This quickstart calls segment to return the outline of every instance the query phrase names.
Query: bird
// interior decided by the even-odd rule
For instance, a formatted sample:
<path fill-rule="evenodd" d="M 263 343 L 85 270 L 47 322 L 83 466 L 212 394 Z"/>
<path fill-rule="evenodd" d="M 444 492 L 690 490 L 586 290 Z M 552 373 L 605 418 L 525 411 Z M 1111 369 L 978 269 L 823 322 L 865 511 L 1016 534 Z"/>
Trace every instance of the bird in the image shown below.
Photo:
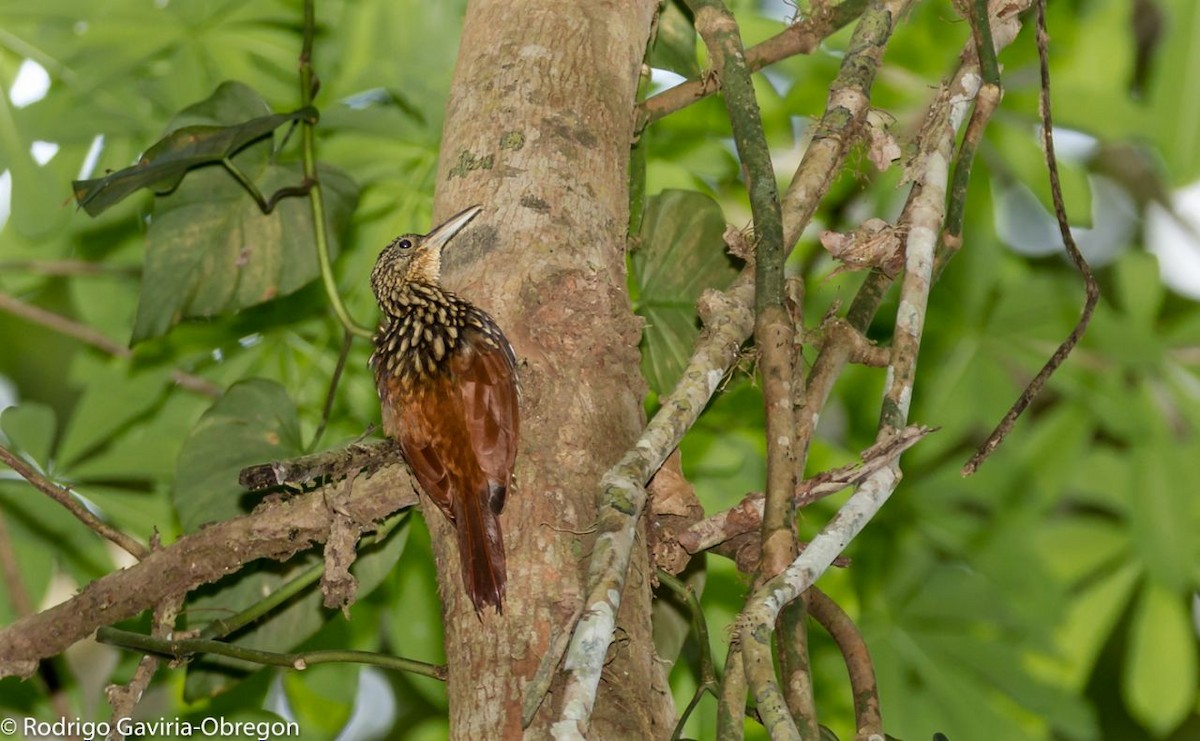
<path fill-rule="evenodd" d="M 382 250 L 371 273 L 371 286 L 382 314 L 370 362 L 380 399 L 383 432 L 395 441 L 424 494 L 455 527 L 464 587 L 480 620 L 487 605 L 502 613 L 507 581 L 504 541 L 499 519 L 512 483 L 519 436 L 519 397 L 516 356 L 502 330 L 489 314 L 441 286 L 441 258 L 445 246 L 484 209 L 477 205 L 461 211 L 425 235 L 407 234 L 396 237 Z"/>

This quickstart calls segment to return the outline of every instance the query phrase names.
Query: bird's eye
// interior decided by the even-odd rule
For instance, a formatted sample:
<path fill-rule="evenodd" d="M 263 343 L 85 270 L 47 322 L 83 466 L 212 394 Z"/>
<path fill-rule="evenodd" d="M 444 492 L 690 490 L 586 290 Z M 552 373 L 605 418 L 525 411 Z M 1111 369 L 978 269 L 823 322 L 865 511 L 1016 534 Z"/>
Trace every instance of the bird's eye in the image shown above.
<path fill-rule="evenodd" d="M 407 239 L 401 239 L 398 243 L 398 247 L 402 250 L 406 250 L 411 248 L 413 246 L 411 240 Z"/>

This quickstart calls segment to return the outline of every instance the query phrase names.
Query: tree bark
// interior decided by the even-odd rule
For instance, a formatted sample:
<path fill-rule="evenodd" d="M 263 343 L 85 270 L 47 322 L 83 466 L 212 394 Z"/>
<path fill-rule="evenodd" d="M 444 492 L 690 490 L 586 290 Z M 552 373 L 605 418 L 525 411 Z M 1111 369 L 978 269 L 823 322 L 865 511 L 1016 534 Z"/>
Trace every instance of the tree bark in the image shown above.
<path fill-rule="evenodd" d="M 429 516 L 444 604 L 452 737 L 461 738 L 519 737 L 523 692 L 555 636 L 567 630 L 582 601 L 599 477 L 632 444 L 643 424 L 644 385 L 639 372 L 640 321 L 632 313 L 626 287 L 625 250 L 628 215 L 628 167 L 638 75 L 657 2 L 622 2 L 477 0 L 468 9 L 445 122 L 434 221 L 477 202 L 486 210 L 445 254 L 446 284 L 494 315 L 517 351 L 522 389 L 522 425 L 516 479 L 501 520 L 505 535 L 509 580 L 504 613 L 477 617 L 463 591 L 454 541 L 444 517 Z M 618 633 L 600 689 L 591 729 L 596 738 L 662 738 L 669 734 L 676 716 L 666 680 L 651 643 L 649 566 L 646 551 L 639 549 L 621 606 Z M 529 737 L 544 737 L 559 711 L 554 685 L 529 730 Z"/>

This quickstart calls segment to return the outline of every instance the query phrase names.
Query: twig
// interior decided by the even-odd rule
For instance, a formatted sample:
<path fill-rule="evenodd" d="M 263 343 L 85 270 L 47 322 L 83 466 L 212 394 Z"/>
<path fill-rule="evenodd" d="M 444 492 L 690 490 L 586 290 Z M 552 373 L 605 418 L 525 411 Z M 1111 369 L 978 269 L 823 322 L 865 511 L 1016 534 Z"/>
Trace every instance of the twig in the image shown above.
<path fill-rule="evenodd" d="M 863 12 L 868 0 L 844 0 L 831 7 L 826 3 L 811 16 L 790 26 L 778 34 L 747 50 L 745 56 L 747 66 L 753 73 L 784 58 L 813 52 L 824 39 L 842 28 Z M 717 91 L 707 80 L 695 80 L 680 84 L 649 98 L 638 106 L 638 132 L 648 124 L 686 107 Z"/>
<path fill-rule="evenodd" d="M 596 537 L 588 572 L 588 587 L 581 618 L 576 625 L 563 664 L 565 678 L 561 719 L 554 724 L 554 732 L 564 737 L 585 737 L 606 654 L 612 638 L 635 536 L 636 524 L 646 503 L 645 484 L 679 442 L 698 417 L 727 371 L 739 357 L 739 346 L 749 334 L 753 319 L 749 309 L 754 284 L 743 274 L 725 294 L 710 293 L 702 298 L 701 314 L 707 323 L 697 340 L 694 352 L 677 387 L 662 400 L 662 405 L 630 451 L 602 477 Z M 547 692 L 553 673 L 546 668 L 559 665 L 559 656 L 547 652 L 536 676 L 542 679 L 526 688 L 522 712 L 523 723 L 528 726 Z"/>
<path fill-rule="evenodd" d="M 807 622 L 809 600 L 806 591 L 783 609 L 777 621 L 775 636 L 780 675 L 783 681 L 784 697 L 788 709 L 797 724 L 802 739 L 818 739 L 820 734 L 810 662 Z"/>
<path fill-rule="evenodd" d="M 724 667 L 724 673 L 718 705 L 717 722 L 717 737 L 719 741 L 741 741 L 744 737 L 744 725 L 747 688 L 740 637 L 736 632 L 731 637 Z"/>
<path fill-rule="evenodd" d="M 98 331 L 57 314 L 23 302 L 8 294 L 0 293 L 0 309 L 83 342 L 119 358 L 128 359 L 133 358 L 133 353 L 129 348 L 115 342 Z M 209 380 L 172 368 L 171 379 L 181 387 L 200 394 L 214 398 L 220 397 L 223 391 Z"/>
<path fill-rule="evenodd" d="M 856 741 L 865 741 L 884 737 L 877 683 L 866 643 L 851 619 L 836 603 L 815 586 L 805 592 L 809 600 L 809 612 L 836 642 L 847 665 L 853 698 L 856 722 Z"/>
<path fill-rule="evenodd" d="M 766 415 L 767 481 L 759 575 L 770 577 L 793 559 L 796 549 L 792 523 L 791 493 L 796 483 L 792 450 L 792 376 L 793 328 L 784 303 L 784 263 L 787 253 L 784 248 L 782 223 L 774 172 L 749 69 L 746 64 L 738 25 L 721 0 L 687 0 L 695 18 L 696 29 L 705 42 L 719 74 L 724 102 L 747 183 L 755 234 L 755 344 L 758 351 Z"/>
<path fill-rule="evenodd" d="M 146 653 L 139 662 L 132 679 L 125 685 L 109 685 L 106 689 L 106 696 L 112 711 L 112 724 L 108 738 L 112 741 L 120 741 L 125 738 L 121 730 L 123 726 L 117 720 L 131 717 L 136 706 L 140 701 L 151 681 L 160 663 L 159 656 Z M 183 603 L 183 598 L 178 596 L 165 599 L 155 607 L 152 624 L 152 636 L 159 639 L 167 638 L 172 634 L 178 613 Z"/>
<path fill-rule="evenodd" d="M 947 262 L 961 248 L 966 199 L 974 157 L 987 125 L 1003 94 L 987 0 L 975 0 L 970 17 L 973 35 L 975 57 L 979 63 L 983 84 L 976 98 L 974 109 L 956 159 L 942 243 L 935 258 L 934 276 L 936 280 Z"/>
<path fill-rule="evenodd" d="M 446 666 L 366 651 L 334 649 L 292 653 L 271 652 L 208 639 L 163 639 L 102 626 L 97 632 L 97 640 L 102 643 L 154 653 L 180 660 L 199 654 L 219 655 L 260 665 L 288 667 L 297 670 L 303 670 L 314 665 L 329 663 L 356 663 L 412 673 L 444 681 L 447 675 Z"/>
<path fill-rule="evenodd" d="M 66 489 L 54 483 L 37 471 L 18 456 L 4 446 L 0 446 L 0 459 L 38 490 L 49 496 L 61 505 L 93 531 L 117 545 L 138 559 L 143 559 L 148 553 L 147 548 L 128 535 L 105 523 L 95 516 Z"/>
<path fill-rule="evenodd" d="M 212 639 L 225 637 L 254 622 L 290 600 L 321 579 L 326 567 L 326 562 L 322 559 L 276 588 L 267 596 L 230 617 L 215 619 L 204 626 L 199 632 L 198 638 Z M 404 511 L 388 518 L 372 535 L 362 539 L 360 546 L 360 550 L 379 543 L 388 538 L 392 531 L 406 521 L 409 513 Z"/>
<path fill-rule="evenodd" d="M 333 272 L 326 232 L 327 227 L 323 195 L 316 164 L 314 122 L 306 119 L 302 124 L 301 134 L 305 182 L 312 184 L 308 192 L 312 209 L 313 231 L 323 285 L 330 304 L 346 332 L 364 338 L 372 338 L 373 331 L 356 323 L 342 302 Z M 304 0 L 303 46 L 299 61 L 301 103 L 302 107 L 311 106 L 319 84 L 312 66 L 312 49 L 316 29 L 314 0 Z"/>
<path fill-rule="evenodd" d="M 688 585 L 666 571 L 658 570 L 658 581 L 673 592 L 684 604 L 688 609 L 696 636 L 700 658 L 700 674 L 696 689 L 690 702 L 681 714 L 671 737 L 671 741 L 679 739 L 688 718 L 706 692 L 719 697 L 718 690 L 719 684 L 712 655 L 707 624 L 702 608 L 694 590 Z"/>
<path fill-rule="evenodd" d="M 239 474 L 239 484 L 251 490 L 259 490 L 276 486 L 303 486 L 328 479 L 337 480 L 355 472 L 372 469 L 397 462 L 400 454 L 391 440 L 363 445 L 356 443 L 345 447 L 299 457 L 245 467 Z"/>
<path fill-rule="evenodd" d="M 1084 279 L 1086 295 L 1080 318 L 1071 332 L 1025 389 L 993 432 L 961 470 L 964 476 L 972 475 L 1002 442 L 1012 429 L 1017 419 L 1041 390 L 1049 378 L 1066 359 L 1087 329 L 1099 298 L 1099 287 L 1091 270 L 1078 248 L 1071 233 L 1062 194 L 1061 185 L 1053 139 L 1048 60 L 1048 39 L 1045 20 L 1045 0 L 1039 0 L 1036 4 L 1037 43 L 1041 76 L 1040 106 L 1042 113 L 1042 132 L 1043 146 L 1050 179 L 1052 198 L 1059 227 L 1067 254 Z"/>
<path fill-rule="evenodd" d="M 863 451 L 858 462 L 823 472 L 798 484 L 793 495 L 798 508 L 863 482 L 897 456 L 917 443 L 935 429 L 921 426 L 912 426 Z M 693 525 L 679 536 L 680 545 L 690 553 L 696 553 L 713 548 L 723 542 L 756 529 L 762 517 L 763 497 L 761 493 L 754 493 L 730 509 L 715 514 Z"/>
<path fill-rule="evenodd" d="M 944 215 L 947 176 L 956 130 L 979 87 L 978 76 L 961 75 L 944 87 L 928 114 L 912 169 L 917 173 L 916 189 L 906 241 L 906 263 L 889 370 L 889 387 L 885 395 L 881 415 L 879 439 L 882 443 L 902 428 L 907 417 L 932 272 L 933 256 Z M 754 592 L 738 621 L 747 678 L 766 726 L 772 737 L 799 739 L 799 732 L 787 709 L 776 681 L 770 648 L 771 629 L 783 607 L 809 587 L 887 500 L 901 476 L 895 457 L 890 464 L 871 475 L 821 532 L 786 570 Z"/>
<path fill-rule="evenodd" d="M 340 379 L 344 370 L 349 351 L 352 345 L 354 334 L 347 330 L 344 334 L 343 341 L 335 368 L 331 378 L 323 408 L 320 422 L 306 450 L 310 452 L 316 448 L 326 428 L 332 409 Z"/>
<path fill-rule="evenodd" d="M 165 549 L 153 551 L 133 566 L 101 577 L 61 604 L 0 629 L 0 677 L 16 674 L 26 676 L 36 670 L 37 660 L 57 654 L 99 628 L 133 616 L 171 596 L 182 594 L 242 568 L 246 563 L 263 558 L 282 561 L 328 538 L 333 515 L 326 505 L 324 488 L 284 498 L 268 499 L 248 515 L 217 523 L 183 537 Z M 403 508 L 415 505 L 417 498 L 407 466 L 395 464 L 354 480 L 350 499 L 343 505 L 347 515 L 357 522 L 377 522 Z"/>

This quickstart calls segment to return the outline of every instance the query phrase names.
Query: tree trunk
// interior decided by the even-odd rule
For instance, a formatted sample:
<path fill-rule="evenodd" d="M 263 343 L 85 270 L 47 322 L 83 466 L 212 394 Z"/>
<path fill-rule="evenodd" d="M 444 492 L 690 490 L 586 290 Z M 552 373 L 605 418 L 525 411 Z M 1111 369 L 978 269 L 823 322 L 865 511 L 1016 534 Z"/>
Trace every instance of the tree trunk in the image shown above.
<path fill-rule="evenodd" d="M 509 580 L 504 613 L 477 617 L 464 594 L 453 537 L 443 517 L 429 516 L 444 603 L 452 736 L 459 738 L 519 737 L 524 689 L 556 636 L 564 632 L 582 600 L 599 477 L 634 442 L 643 422 L 638 346 L 641 322 L 632 314 L 626 288 L 625 250 L 628 213 L 628 166 L 637 79 L 656 4 L 654 0 L 621 3 L 479 0 L 469 5 L 446 116 L 434 221 L 477 202 L 486 210 L 446 253 L 446 283 L 494 315 L 517 351 L 522 389 L 522 424 L 516 481 L 501 519 L 505 535 Z M 651 643 L 649 565 L 644 551 L 637 553 L 623 599 L 617 635 L 599 692 L 591 730 L 596 738 L 662 738 L 669 733 L 675 716 L 669 689 Z M 555 684 L 528 732 L 543 738 L 558 715 Z"/>

